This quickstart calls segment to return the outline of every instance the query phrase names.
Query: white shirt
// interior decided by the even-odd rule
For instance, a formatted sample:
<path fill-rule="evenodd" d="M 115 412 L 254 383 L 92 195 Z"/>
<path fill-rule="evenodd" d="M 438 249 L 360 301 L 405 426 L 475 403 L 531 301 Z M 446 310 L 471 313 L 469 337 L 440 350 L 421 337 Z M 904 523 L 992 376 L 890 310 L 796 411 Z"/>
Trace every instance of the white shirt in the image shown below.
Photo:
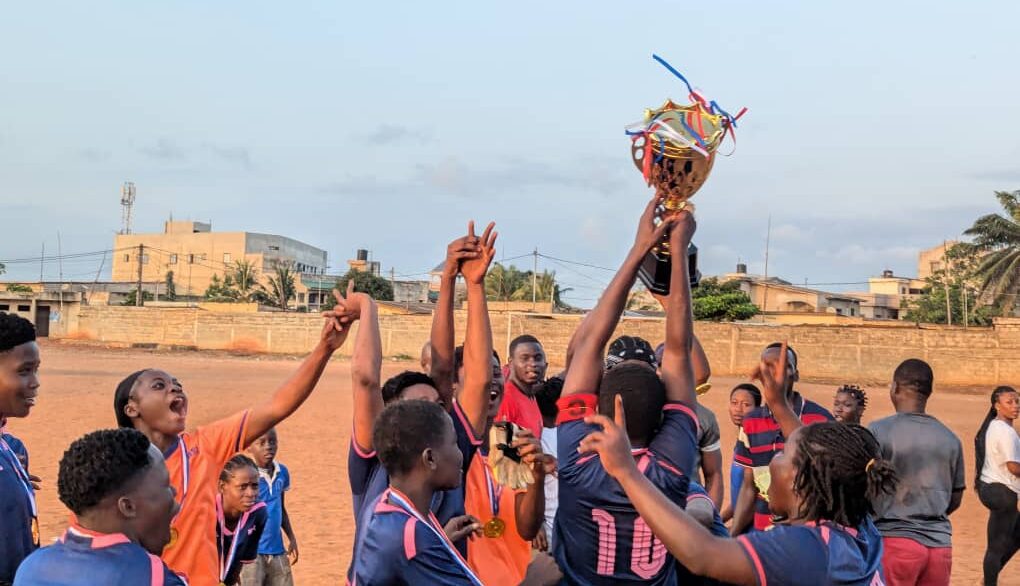
<path fill-rule="evenodd" d="M 558 506 L 558 476 L 554 474 L 545 475 L 545 517 L 544 526 L 547 536 L 551 541 L 553 533 L 553 524 Z M 543 428 L 541 439 L 541 443 L 543 452 L 554 456 L 558 454 L 557 447 L 558 445 L 556 428 Z"/>
<path fill-rule="evenodd" d="M 1012 426 L 1001 420 L 995 419 L 988 426 L 985 437 L 986 445 L 985 461 L 981 473 L 982 482 L 1003 484 L 1020 495 L 1020 479 L 1007 470 L 1006 462 L 1020 462 L 1020 437 Z"/>

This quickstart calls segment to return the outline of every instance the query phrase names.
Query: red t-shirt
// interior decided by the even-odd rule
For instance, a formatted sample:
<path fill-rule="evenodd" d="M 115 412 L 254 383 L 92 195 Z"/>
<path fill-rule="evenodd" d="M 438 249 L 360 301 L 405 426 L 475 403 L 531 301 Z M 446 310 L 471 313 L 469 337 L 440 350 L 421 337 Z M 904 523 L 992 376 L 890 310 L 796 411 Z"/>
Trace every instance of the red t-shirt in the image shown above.
<path fill-rule="evenodd" d="M 535 399 L 527 395 L 516 386 L 508 377 L 504 387 L 504 395 L 496 419 L 498 421 L 509 421 L 531 431 L 537 437 L 541 437 L 543 422 L 541 413 Z"/>

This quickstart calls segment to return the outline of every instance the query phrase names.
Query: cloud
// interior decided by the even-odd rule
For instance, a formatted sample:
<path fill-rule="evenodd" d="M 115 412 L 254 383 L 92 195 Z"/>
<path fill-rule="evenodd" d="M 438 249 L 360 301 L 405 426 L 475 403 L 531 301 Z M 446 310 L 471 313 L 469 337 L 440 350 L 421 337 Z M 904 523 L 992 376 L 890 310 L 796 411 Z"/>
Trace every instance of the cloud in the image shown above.
<path fill-rule="evenodd" d="M 370 145 L 383 146 L 405 143 L 423 145 L 433 142 L 435 138 L 430 130 L 394 124 L 382 124 L 372 131 L 355 137 L 358 141 L 364 141 Z"/>
<path fill-rule="evenodd" d="M 207 142 L 203 144 L 205 150 L 225 161 L 232 163 L 238 164 L 246 169 L 250 169 L 252 165 L 249 149 L 245 147 L 230 147 L 222 146 Z"/>
<path fill-rule="evenodd" d="M 355 196 L 376 195 L 391 195 L 405 190 L 411 185 L 405 182 L 382 180 L 375 176 L 356 176 L 348 175 L 342 179 L 325 184 L 316 189 L 318 193 L 329 195 L 351 195 Z"/>
<path fill-rule="evenodd" d="M 1015 169 L 1006 169 L 982 171 L 969 174 L 969 178 L 986 181 L 993 181 L 1009 183 L 1020 183 L 1020 168 Z"/>
<path fill-rule="evenodd" d="M 916 260 L 920 251 L 919 247 L 893 245 L 893 246 L 878 247 L 857 243 L 849 243 L 835 249 L 823 250 L 817 250 L 815 256 L 824 259 L 829 259 L 859 264 L 874 265 L 875 263 L 905 261 Z"/>
<path fill-rule="evenodd" d="M 109 160 L 113 154 L 110 151 L 103 149 L 92 147 L 79 149 L 77 153 L 78 157 L 88 162 L 103 162 Z"/>
<path fill-rule="evenodd" d="M 139 148 L 137 151 L 146 156 L 157 160 L 168 161 L 181 161 L 187 159 L 187 152 L 172 140 L 164 137 L 156 140 L 153 144 Z"/>

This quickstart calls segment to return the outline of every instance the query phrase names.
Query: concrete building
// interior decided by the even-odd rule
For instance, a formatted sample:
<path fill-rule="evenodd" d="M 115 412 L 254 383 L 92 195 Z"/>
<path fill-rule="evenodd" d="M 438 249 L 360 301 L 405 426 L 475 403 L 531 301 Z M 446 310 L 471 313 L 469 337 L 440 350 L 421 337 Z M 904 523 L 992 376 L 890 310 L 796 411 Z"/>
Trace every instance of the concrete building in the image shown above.
<path fill-rule="evenodd" d="M 748 295 L 753 303 L 764 313 L 826 313 L 851 317 L 857 317 L 861 315 L 860 301 L 848 295 L 832 293 L 795 285 L 774 277 L 766 278 L 741 272 L 737 272 L 720 276 L 720 282 L 736 281 L 740 282 L 740 289 Z"/>
<path fill-rule="evenodd" d="M 921 294 L 926 282 L 916 278 L 897 276 L 890 270 L 885 270 L 880 277 L 872 277 L 868 279 L 869 288 L 867 292 L 856 292 L 846 294 L 859 300 L 863 317 L 871 319 L 884 319 L 891 320 L 902 319 L 906 308 L 906 302 L 915 298 Z"/>
<path fill-rule="evenodd" d="M 221 277 L 236 261 L 247 260 L 257 268 L 263 281 L 281 264 L 289 264 L 296 273 L 312 275 L 324 275 L 327 264 L 326 251 L 284 236 L 247 232 L 213 232 L 209 223 L 189 221 L 167 221 L 163 233 L 137 233 L 116 235 L 114 246 L 115 251 L 112 266 L 112 282 L 133 282 L 137 280 L 140 262 L 143 282 L 163 282 L 168 271 L 174 271 L 177 294 L 183 297 L 198 297 L 204 294 L 214 274 Z"/>
<path fill-rule="evenodd" d="M 77 326 L 70 321 L 77 318 L 82 293 L 70 290 L 65 284 L 64 291 L 59 287 L 43 287 L 42 282 L 30 292 L 11 292 L 6 290 L 8 283 L 0 283 L 0 312 L 18 315 L 30 321 L 35 325 L 37 336 L 46 337 L 53 335 L 63 335 Z"/>
<path fill-rule="evenodd" d="M 948 249 L 952 247 L 959 242 L 951 240 L 920 252 L 918 262 L 917 278 L 923 281 L 939 271 L 945 270 L 945 254 Z"/>

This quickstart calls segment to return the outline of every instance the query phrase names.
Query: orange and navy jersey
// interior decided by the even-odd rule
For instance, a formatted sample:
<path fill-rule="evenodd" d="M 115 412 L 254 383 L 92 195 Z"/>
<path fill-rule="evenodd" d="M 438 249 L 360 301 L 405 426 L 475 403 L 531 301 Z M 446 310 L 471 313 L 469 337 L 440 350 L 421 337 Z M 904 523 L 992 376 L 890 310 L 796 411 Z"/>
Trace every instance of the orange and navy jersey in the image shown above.
<path fill-rule="evenodd" d="M 434 513 L 425 518 L 414 510 L 406 496 L 391 488 L 386 491 L 374 502 L 360 541 L 356 546 L 352 576 L 349 582 L 354 586 L 375 586 L 433 584 L 448 586 L 482 586 L 483 582 L 477 577 L 447 537 Z"/>
<path fill-rule="evenodd" d="M 750 469 L 757 475 L 766 474 L 770 463 L 777 452 L 783 450 L 785 439 L 779 425 L 768 406 L 764 405 L 753 410 L 744 417 L 741 431 L 734 453 L 734 459 L 737 464 Z M 794 393 L 792 405 L 804 425 L 833 420 L 831 413 L 816 403 L 805 399 L 798 393 Z M 771 524 L 771 518 L 768 503 L 760 494 L 755 503 L 754 525 L 756 530 L 764 530 Z"/>
<path fill-rule="evenodd" d="M 19 569 L 14 583 L 18 586 L 47 586 L 58 584 L 69 586 L 93 586 L 99 584 L 115 584 L 147 586 L 187 586 L 186 582 L 172 572 L 160 558 L 145 551 L 139 544 L 132 542 L 123 534 L 103 534 L 90 531 L 73 524 L 56 543 L 39 550 L 27 558 Z"/>
<path fill-rule="evenodd" d="M 628 583 L 672 586 L 676 581 L 675 561 L 636 510 L 620 484 L 605 471 L 597 454 L 581 455 L 577 451 L 580 443 L 588 434 L 600 430 L 599 426 L 586 424 L 582 418 L 596 411 L 597 399 L 596 395 L 573 395 L 560 398 L 558 420 L 559 504 L 553 532 L 554 556 L 564 575 L 563 583 L 573 585 L 611 585 Z M 647 448 L 632 450 L 640 471 L 674 503 L 685 504 L 697 447 L 698 420 L 693 410 L 681 403 L 666 403 L 659 431 Z"/>
<path fill-rule="evenodd" d="M 181 434 L 179 441 L 171 446 L 164 455 L 181 509 L 171 525 L 171 541 L 163 552 L 163 559 L 175 572 L 184 576 L 192 586 L 216 586 L 220 583 L 216 538 L 217 519 L 215 502 L 218 491 L 218 479 L 224 465 L 233 455 L 247 447 L 243 443 L 246 433 L 249 415 L 247 410 L 200 428 L 194 432 Z"/>
<path fill-rule="evenodd" d="M 242 566 L 257 561 L 259 542 L 263 534 L 268 518 L 268 512 L 264 502 L 259 502 L 241 516 L 233 530 L 228 529 L 222 517 L 222 508 L 221 501 L 217 499 L 218 513 L 218 520 L 216 534 L 219 559 L 220 576 L 223 584 L 232 585 L 238 583 Z"/>
<path fill-rule="evenodd" d="M 477 536 L 468 543 L 468 563 L 486 586 L 517 586 L 523 579 L 531 559 L 531 544 L 519 536 L 515 513 L 517 496 L 522 492 L 501 487 L 494 481 L 485 456 L 477 452 L 469 468 L 465 487 L 465 506 L 467 514 L 474 516 L 483 525 L 496 517 L 504 523 L 503 535 L 497 537 Z"/>

